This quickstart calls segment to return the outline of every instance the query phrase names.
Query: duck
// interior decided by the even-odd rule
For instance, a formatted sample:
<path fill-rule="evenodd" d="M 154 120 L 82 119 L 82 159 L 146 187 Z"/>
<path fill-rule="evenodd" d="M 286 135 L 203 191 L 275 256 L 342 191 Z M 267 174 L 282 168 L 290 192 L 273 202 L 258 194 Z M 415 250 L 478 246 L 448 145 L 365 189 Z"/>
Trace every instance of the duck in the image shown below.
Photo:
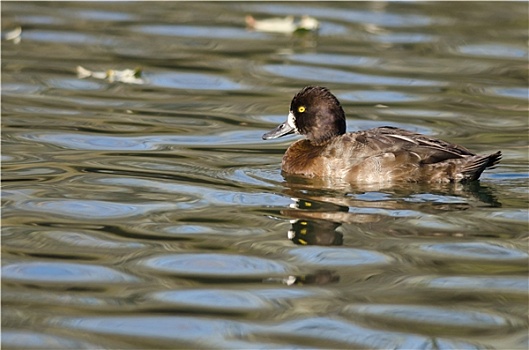
<path fill-rule="evenodd" d="M 478 180 L 484 170 L 493 167 L 500 162 L 502 155 L 501 151 L 486 155 L 473 153 L 464 147 L 411 131 L 391 126 L 385 126 L 353 132 L 346 132 L 346 119 L 344 111 L 339 101 L 327 88 L 318 86 L 305 86 L 292 99 L 288 116 L 286 121 L 262 136 L 264 140 L 274 139 L 296 133 L 305 137 L 290 145 L 283 156 L 281 168 L 283 175 L 325 179 L 337 179 L 353 184 L 367 184 L 409 182 L 418 183 L 461 183 Z"/>

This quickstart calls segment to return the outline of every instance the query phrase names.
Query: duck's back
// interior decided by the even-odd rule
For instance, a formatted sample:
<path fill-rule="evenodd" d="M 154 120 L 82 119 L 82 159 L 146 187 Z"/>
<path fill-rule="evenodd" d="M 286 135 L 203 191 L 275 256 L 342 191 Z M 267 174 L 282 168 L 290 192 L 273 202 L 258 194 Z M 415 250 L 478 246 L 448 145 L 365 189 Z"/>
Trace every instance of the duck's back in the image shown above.
<path fill-rule="evenodd" d="M 339 178 L 352 183 L 368 183 L 410 181 L 415 182 L 450 182 L 474 180 L 478 178 L 485 169 L 494 165 L 501 159 L 501 152 L 490 155 L 475 155 L 464 147 L 394 127 L 382 127 L 373 129 L 340 135 L 321 145 L 317 145 L 306 139 L 297 141 L 288 149 L 283 158 L 282 169 L 285 173 L 310 177 L 322 177 Z"/>

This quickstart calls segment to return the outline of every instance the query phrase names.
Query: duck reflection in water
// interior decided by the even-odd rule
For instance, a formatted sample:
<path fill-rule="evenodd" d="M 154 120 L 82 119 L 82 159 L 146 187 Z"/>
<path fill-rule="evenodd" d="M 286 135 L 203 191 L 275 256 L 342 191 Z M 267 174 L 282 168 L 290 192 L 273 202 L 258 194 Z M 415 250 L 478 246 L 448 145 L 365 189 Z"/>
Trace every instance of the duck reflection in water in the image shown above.
<path fill-rule="evenodd" d="M 408 184 L 407 186 L 377 187 L 373 185 L 337 188 L 326 188 L 313 179 L 286 176 L 284 184 L 285 188 L 283 194 L 292 198 L 294 202 L 280 212 L 281 216 L 289 218 L 291 226 L 286 235 L 296 245 L 306 245 L 359 247 L 364 249 L 367 244 L 378 241 L 366 232 L 378 232 L 385 242 L 385 237 L 434 237 L 438 238 L 449 237 L 465 237 L 466 233 L 456 230 L 437 230 L 429 228 L 429 224 L 423 225 L 410 225 L 410 220 L 430 221 L 432 217 L 443 217 L 445 212 L 459 212 L 478 207 L 501 207 L 494 194 L 492 189 L 477 182 L 465 184 L 446 184 L 430 185 Z M 297 276 L 291 276 L 282 282 L 289 285 L 298 284 L 315 284 L 319 285 L 340 282 L 340 276 L 334 269 L 315 271 L 311 273 Z"/>
<path fill-rule="evenodd" d="M 372 186 L 350 188 L 322 188 L 321 184 L 305 178 L 285 177 L 285 189 L 283 193 L 295 201 L 279 213 L 284 217 L 290 218 L 291 226 L 286 235 L 294 244 L 303 245 L 365 247 L 366 232 L 379 232 L 382 237 L 462 237 L 465 233 L 451 231 L 433 230 L 417 225 L 410 225 L 408 220 L 420 220 L 424 217 L 442 215 L 447 212 L 463 211 L 477 207 L 501 207 L 491 189 L 476 182 L 465 184 L 444 184 L 423 186 L 416 184 L 404 187 L 380 188 Z M 296 284 L 315 284 L 320 285 L 340 282 L 340 275 L 335 271 L 330 269 L 297 276 L 291 276 L 282 282 L 289 285 Z M 358 243 L 359 238 L 365 242 Z M 372 237 L 366 239 L 371 241 Z"/>
<path fill-rule="evenodd" d="M 329 202 L 322 202 L 300 199 L 296 199 L 295 203 L 291 204 L 291 209 L 283 210 L 282 214 L 287 216 L 294 217 L 300 216 L 300 218 L 291 220 L 291 228 L 288 232 L 288 238 L 297 244 L 304 245 L 319 245 L 326 246 L 343 244 L 343 235 L 335 230 L 342 224 L 331 219 L 336 220 L 339 213 L 348 213 L 348 207 L 334 204 Z M 329 213 L 330 217 L 327 219 L 325 213 Z"/>
<path fill-rule="evenodd" d="M 491 189 L 476 182 L 465 184 L 414 185 L 377 190 L 370 185 L 367 190 L 357 187 L 353 190 L 325 189 L 311 183 L 312 180 L 286 177 L 288 189 L 283 192 L 295 201 L 288 208 L 281 210 L 281 214 L 291 219 L 291 227 L 287 234 L 288 238 L 296 244 L 305 245 L 338 246 L 344 244 L 344 236 L 340 229 L 343 224 L 349 224 L 346 231 L 362 231 L 364 226 L 368 225 L 370 230 L 375 229 L 392 236 L 402 236 L 449 235 L 449 233 L 422 231 L 407 225 L 398 226 L 400 219 L 405 223 L 412 217 L 422 218 L 422 216 L 433 215 L 449 211 L 463 211 L 477 206 L 492 207 L 501 207 Z"/>

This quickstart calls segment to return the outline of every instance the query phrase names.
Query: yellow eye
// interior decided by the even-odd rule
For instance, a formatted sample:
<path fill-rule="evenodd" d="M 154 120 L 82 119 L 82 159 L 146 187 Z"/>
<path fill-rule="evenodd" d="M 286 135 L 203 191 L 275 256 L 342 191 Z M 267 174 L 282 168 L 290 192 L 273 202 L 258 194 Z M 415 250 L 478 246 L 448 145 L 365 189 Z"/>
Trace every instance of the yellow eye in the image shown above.
<path fill-rule="evenodd" d="M 306 109 L 305 106 L 300 106 L 299 108 L 298 106 L 298 111 L 299 113 L 303 113 Z"/>

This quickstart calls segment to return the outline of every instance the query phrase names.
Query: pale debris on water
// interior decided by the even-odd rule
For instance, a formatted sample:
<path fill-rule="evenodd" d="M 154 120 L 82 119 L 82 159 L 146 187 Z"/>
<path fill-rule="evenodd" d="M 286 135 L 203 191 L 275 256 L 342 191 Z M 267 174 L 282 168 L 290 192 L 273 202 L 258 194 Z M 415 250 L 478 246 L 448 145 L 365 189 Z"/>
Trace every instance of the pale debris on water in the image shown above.
<path fill-rule="evenodd" d="M 118 70 L 110 69 L 106 71 L 98 72 L 92 71 L 78 65 L 76 69 L 78 77 L 82 79 L 90 77 L 97 79 L 107 80 L 110 82 L 120 82 L 132 84 L 142 84 L 145 82 L 141 77 L 142 72 L 141 68 Z"/>
<path fill-rule="evenodd" d="M 245 19 L 248 28 L 257 31 L 275 33 L 293 33 L 299 31 L 317 31 L 319 28 L 319 22 L 314 18 L 306 15 L 302 16 L 299 21 L 295 21 L 294 16 L 289 16 L 282 18 L 272 18 L 261 20 L 256 20 L 252 15 L 247 15 Z"/>
<path fill-rule="evenodd" d="M 9 41 L 13 41 L 14 44 L 16 44 L 20 43 L 21 39 L 22 29 L 19 25 L 19 27 L 7 32 L 3 35 L 2 34 L 2 39 L 5 40 Z"/>

